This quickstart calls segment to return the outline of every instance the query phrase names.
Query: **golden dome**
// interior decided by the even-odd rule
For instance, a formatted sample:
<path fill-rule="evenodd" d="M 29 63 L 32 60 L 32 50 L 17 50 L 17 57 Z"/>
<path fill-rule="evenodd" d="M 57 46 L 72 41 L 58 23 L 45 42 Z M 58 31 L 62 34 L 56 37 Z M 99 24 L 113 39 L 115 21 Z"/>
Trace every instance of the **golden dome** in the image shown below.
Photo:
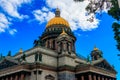
<path fill-rule="evenodd" d="M 49 27 L 52 25 L 57 25 L 55 24 L 59 25 L 57 24 L 62 24 L 68 27 L 69 27 L 69 24 L 64 18 L 60 17 L 60 11 L 57 7 L 55 14 L 55 17 L 53 18 L 48 22 L 46 27 L 48 28 Z"/>
<path fill-rule="evenodd" d="M 51 25 L 58 24 L 62 24 L 68 27 L 69 27 L 69 25 L 67 21 L 61 17 L 54 17 L 56 18 L 52 18 L 48 23 L 46 27 L 50 27 Z"/>

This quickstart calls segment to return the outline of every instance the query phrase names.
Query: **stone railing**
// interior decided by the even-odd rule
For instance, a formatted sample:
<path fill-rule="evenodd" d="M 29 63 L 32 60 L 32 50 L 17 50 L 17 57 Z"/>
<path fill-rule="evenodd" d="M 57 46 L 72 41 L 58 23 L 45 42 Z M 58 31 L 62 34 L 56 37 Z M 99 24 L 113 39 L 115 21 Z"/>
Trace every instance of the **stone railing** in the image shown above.
<path fill-rule="evenodd" d="M 11 74 L 22 71 L 28 71 L 29 72 L 28 66 L 22 65 L 18 65 L 10 67 L 0 70 L 0 77 L 3 76 Z"/>
<path fill-rule="evenodd" d="M 97 67 L 89 65 L 82 65 L 78 67 L 76 71 L 78 71 L 76 73 L 90 72 L 98 73 L 99 74 L 113 77 L 115 78 L 116 76 L 116 72 L 114 72 L 107 70 Z"/>
<path fill-rule="evenodd" d="M 49 55 L 57 57 L 58 55 L 55 51 L 48 49 L 47 49 L 43 47 L 36 47 L 29 50 L 23 52 L 27 55 L 25 56 L 27 56 L 31 55 L 37 52 L 38 52 Z M 24 54 L 20 54 L 13 56 L 17 59 L 22 57 L 21 56 Z"/>

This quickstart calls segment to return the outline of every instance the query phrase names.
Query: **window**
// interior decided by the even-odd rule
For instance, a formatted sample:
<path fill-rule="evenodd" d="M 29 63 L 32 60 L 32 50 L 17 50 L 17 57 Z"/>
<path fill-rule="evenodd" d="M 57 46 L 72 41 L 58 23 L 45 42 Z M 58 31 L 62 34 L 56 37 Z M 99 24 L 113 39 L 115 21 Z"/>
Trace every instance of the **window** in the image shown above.
<path fill-rule="evenodd" d="M 47 44 L 48 46 L 46 47 L 50 48 L 50 44 L 49 40 Z"/>
<path fill-rule="evenodd" d="M 53 40 L 53 49 L 55 49 L 55 40 Z"/>
<path fill-rule="evenodd" d="M 50 74 L 46 76 L 45 79 L 46 80 L 55 80 L 55 78 L 51 75 Z"/>
<path fill-rule="evenodd" d="M 60 52 L 62 52 L 62 46 L 63 48 L 62 43 L 62 41 L 60 44 Z"/>

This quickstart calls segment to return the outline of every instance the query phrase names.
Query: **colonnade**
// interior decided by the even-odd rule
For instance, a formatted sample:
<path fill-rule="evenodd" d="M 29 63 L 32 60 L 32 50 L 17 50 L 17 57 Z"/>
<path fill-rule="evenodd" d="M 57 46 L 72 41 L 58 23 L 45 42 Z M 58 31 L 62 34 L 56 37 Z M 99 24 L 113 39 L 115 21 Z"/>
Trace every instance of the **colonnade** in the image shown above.
<path fill-rule="evenodd" d="M 17 73 L 15 74 L 8 75 L 6 76 L 0 77 L 0 80 L 25 80 L 25 78 L 26 74 L 24 73 Z"/>
<path fill-rule="evenodd" d="M 76 76 L 79 76 L 75 79 L 78 80 L 116 80 L 116 78 L 114 78 L 102 75 L 92 74 L 82 74 L 84 75 L 81 74 Z"/>

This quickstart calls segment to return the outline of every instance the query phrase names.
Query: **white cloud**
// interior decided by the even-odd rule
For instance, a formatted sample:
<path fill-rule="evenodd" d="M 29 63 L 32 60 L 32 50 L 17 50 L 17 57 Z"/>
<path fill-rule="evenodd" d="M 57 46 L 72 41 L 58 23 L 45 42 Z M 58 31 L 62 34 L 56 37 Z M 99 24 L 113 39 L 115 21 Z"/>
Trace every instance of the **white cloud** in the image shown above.
<path fill-rule="evenodd" d="M 48 12 L 50 10 L 48 8 L 44 7 L 43 6 L 42 11 L 44 11 Z"/>
<path fill-rule="evenodd" d="M 76 32 L 73 33 L 77 35 L 77 36 L 81 36 L 81 34 Z"/>
<path fill-rule="evenodd" d="M 10 29 L 9 32 L 12 36 L 13 35 L 18 31 L 15 29 Z"/>
<path fill-rule="evenodd" d="M 41 10 L 37 10 L 33 11 L 34 17 L 35 15 L 36 20 L 40 21 L 40 23 L 46 22 L 47 21 L 51 19 L 54 15 L 54 13 L 49 11 L 49 9 L 45 7 L 44 6 Z"/>
<path fill-rule="evenodd" d="M 23 15 L 18 12 L 18 8 L 21 7 L 22 4 L 27 3 L 29 3 L 33 0 L 0 0 L 0 7 L 3 11 L 3 14 L 1 11 L 0 16 L 0 33 L 3 32 L 5 32 L 7 29 L 8 31 L 11 35 L 15 35 L 13 34 L 17 32 L 17 30 L 15 29 L 10 29 L 10 25 L 12 24 L 11 21 L 15 19 L 14 18 L 20 19 L 21 20 L 25 18 L 29 18 L 28 17 L 27 15 Z"/>
<path fill-rule="evenodd" d="M 87 1 L 81 2 L 74 2 L 74 0 L 46 0 L 47 6 L 48 8 L 49 6 L 49 9 L 44 6 L 42 10 L 38 10 L 34 11 L 34 14 L 37 20 L 39 20 L 41 22 L 49 21 L 51 17 L 54 17 L 53 13 L 50 11 L 51 9 L 60 8 L 61 12 L 61 16 L 67 20 L 69 22 L 70 26 L 72 29 L 73 30 L 81 29 L 85 31 L 87 30 L 91 30 L 97 28 L 99 23 L 99 20 L 95 18 L 93 21 L 94 22 L 87 21 L 87 18 L 88 20 L 91 16 L 92 15 L 86 16 L 86 11 L 85 9 L 89 2 L 90 1 L 85 0 Z M 45 10 L 49 10 L 48 12 L 44 12 L 43 10 L 45 7 Z M 93 17 L 95 17 L 94 14 Z M 37 14 L 38 13 L 40 14 Z"/>
<path fill-rule="evenodd" d="M 0 13 L 0 33 L 7 31 L 12 35 L 13 35 L 18 31 L 15 29 L 10 29 L 9 26 L 10 25 L 13 23 L 10 23 L 9 18 L 8 18 L 2 13 Z"/>
<path fill-rule="evenodd" d="M 3 32 L 5 32 L 5 29 L 9 28 L 9 26 L 7 26 L 11 24 L 8 20 L 6 16 L 4 14 L 0 13 L 0 33 Z"/>
<path fill-rule="evenodd" d="M 1 6 L 5 13 L 6 12 L 9 16 L 21 19 L 24 18 L 24 15 L 22 15 L 19 13 L 18 12 L 18 8 L 24 3 L 28 3 L 32 1 L 30 0 L 0 0 L 0 8 Z"/>

